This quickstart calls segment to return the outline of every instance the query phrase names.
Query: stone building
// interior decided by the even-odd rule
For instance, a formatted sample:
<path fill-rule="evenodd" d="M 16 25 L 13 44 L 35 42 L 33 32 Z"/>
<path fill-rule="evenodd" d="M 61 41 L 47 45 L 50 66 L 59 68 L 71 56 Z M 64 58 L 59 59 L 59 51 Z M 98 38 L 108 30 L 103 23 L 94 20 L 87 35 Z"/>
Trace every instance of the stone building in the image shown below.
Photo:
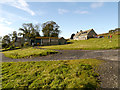
<path fill-rule="evenodd" d="M 97 34 L 96 33 L 93 29 L 88 30 L 84 31 L 80 30 L 80 32 L 76 33 L 74 37 L 72 38 L 75 40 L 86 40 L 90 38 L 94 38 Z"/>
<path fill-rule="evenodd" d="M 37 45 L 41 45 L 45 46 L 50 45 L 61 45 L 66 44 L 66 38 L 65 40 L 62 36 L 62 38 L 52 37 L 36 37 L 34 41 L 35 44 Z"/>
<path fill-rule="evenodd" d="M 24 46 L 26 42 L 28 44 L 26 45 L 32 46 L 30 45 L 42 46 L 55 45 L 62 45 L 67 43 L 67 40 L 62 37 L 61 38 L 53 37 L 36 37 L 33 39 L 31 39 L 19 37 L 17 38 L 16 38 L 15 42 L 15 46 L 18 47 Z"/>

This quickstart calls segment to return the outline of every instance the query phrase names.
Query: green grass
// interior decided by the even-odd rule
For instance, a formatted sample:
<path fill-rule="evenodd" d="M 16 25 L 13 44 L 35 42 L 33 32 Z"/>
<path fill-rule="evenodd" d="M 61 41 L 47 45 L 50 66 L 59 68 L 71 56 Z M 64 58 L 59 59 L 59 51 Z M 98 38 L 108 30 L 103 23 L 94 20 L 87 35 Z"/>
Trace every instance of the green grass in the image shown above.
<path fill-rule="evenodd" d="M 103 62 L 103 61 L 98 60 L 94 59 L 81 59 L 79 60 L 70 60 L 52 61 L 44 61 L 34 62 L 36 61 L 28 62 L 2 62 L 2 87 L 3 89 L 8 88 L 93 88 L 91 89 L 98 88 L 100 85 L 100 83 L 98 79 L 97 80 L 98 74 L 94 70 L 99 64 Z"/>
<path fill-rule="evenodd" d="M 6 48 L 1 48 L 0 51 L 1 52 L 7 51 L 20 49 L 20 47 L 15 47 L 14 49 L 10 49 L 10 47 Z"/>
<path fill-rule="evenodd" d="M 79 49 L 86 50 L 93 50 L 108 49 L 115 49 L 120 48 L 118 44 L 118 36 L 117 35 L 113 35 L 113 38 L 112 39 L 108 39 L 107 36 L 104 38 L 93 38 L 86 40 L 72 40 L 68 42 L 71 42 L 71 44 L 61 45 L 47 46 L 43 46 L 42 48 L 54 49 L 65 50 L 81 50 Z M 119 37 L 120 39 L 120 34 Z"/>
<path fill-rule="evenodd" d="M 15 58 L 16 59 L 20 58 L 24 58 L 34 56 L 45 56 L 49 54 L 57 53 L 57 51 L 51 50 L 47 50 L 37 49 L 30 47 L 31 48 L 26 48 L 22 49 L 14 50 L 3 52 L 6 57 Z"/>

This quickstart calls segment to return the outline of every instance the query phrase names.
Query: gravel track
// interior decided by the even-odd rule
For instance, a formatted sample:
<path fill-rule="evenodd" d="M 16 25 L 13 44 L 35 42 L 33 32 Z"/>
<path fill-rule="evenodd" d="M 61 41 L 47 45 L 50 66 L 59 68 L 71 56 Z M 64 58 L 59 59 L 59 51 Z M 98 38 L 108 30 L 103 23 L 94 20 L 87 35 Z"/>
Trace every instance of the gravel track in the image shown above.
<path fill-rule="evenodd" d="M 18 59 L 13 59 L 6 57 L 2 54 L 2 62 L 14 62 L 21 61 L 19 62 L 26 61 L 33 61 L 48 60 L 65 60 L 80 59 L 84 59 L 93 58 L 103 60 L 107 60 L 118 61 L 118 49 L 116 50 L 55 50 L 60 52 L 59 53 L 45 56 L 37 57 L 26 58 Z"/>

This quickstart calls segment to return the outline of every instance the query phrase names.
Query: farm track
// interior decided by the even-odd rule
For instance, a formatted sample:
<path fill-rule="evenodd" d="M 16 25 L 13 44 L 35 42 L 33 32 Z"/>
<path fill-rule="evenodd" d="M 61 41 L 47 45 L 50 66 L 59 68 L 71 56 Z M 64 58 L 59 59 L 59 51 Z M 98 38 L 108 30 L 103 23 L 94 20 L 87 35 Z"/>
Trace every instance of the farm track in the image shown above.
<path fill-rule="evenodd" d="M 41 61 L 46 60 L 44 61 L 48 60 L 46 61 L 51 60 L 66 60 L 81 59 L 85 59 L 92 58 L 102 60 L 106 61 L 105 62 L 101 64 L 97 71 L 100 75 L 99 79 L 101 80 L 101 88 L 118 88 L 118 86 L 119 84 L 120 86 L 120 83 L 118 84 L 118 79 L 119 81 L 118 76 L 119 74 L 120 76 L 120 66 L 117 65 L 120 63 L 118 53 L 119 49 L 115 49 L 117 50 L 55 50 L 60 52 L 59 53 L 46 56 L 39 57 L 35 57 L 20 59 L 13 59 L 5 57 L 2 53 L 2 62 L 16 62 L 20 61 L 18 62 L 31 61 Z"/>

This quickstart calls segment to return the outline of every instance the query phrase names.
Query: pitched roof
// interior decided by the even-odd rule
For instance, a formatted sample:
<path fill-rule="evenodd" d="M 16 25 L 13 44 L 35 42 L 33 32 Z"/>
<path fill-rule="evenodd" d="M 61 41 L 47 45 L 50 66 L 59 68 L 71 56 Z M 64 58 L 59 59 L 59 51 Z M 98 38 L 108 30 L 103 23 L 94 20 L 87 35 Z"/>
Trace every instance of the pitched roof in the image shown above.
<path fill-rule="evenodd" d="M 35 39 L 66 39 L 63 37 L 60 38 L 56 37 L 35 37 Z"/>
<path fill-rule="evenodd" d="M 93 30 L 94 29 L 90 29 L 88 30 L 76 33 L 75 36 L 83 35 L 87 35 L 89 32 Z"/>
<path fill-rule="evenodd" d="M 57 37 L 34 37 L 37 39 L 60 39 Z"/>

